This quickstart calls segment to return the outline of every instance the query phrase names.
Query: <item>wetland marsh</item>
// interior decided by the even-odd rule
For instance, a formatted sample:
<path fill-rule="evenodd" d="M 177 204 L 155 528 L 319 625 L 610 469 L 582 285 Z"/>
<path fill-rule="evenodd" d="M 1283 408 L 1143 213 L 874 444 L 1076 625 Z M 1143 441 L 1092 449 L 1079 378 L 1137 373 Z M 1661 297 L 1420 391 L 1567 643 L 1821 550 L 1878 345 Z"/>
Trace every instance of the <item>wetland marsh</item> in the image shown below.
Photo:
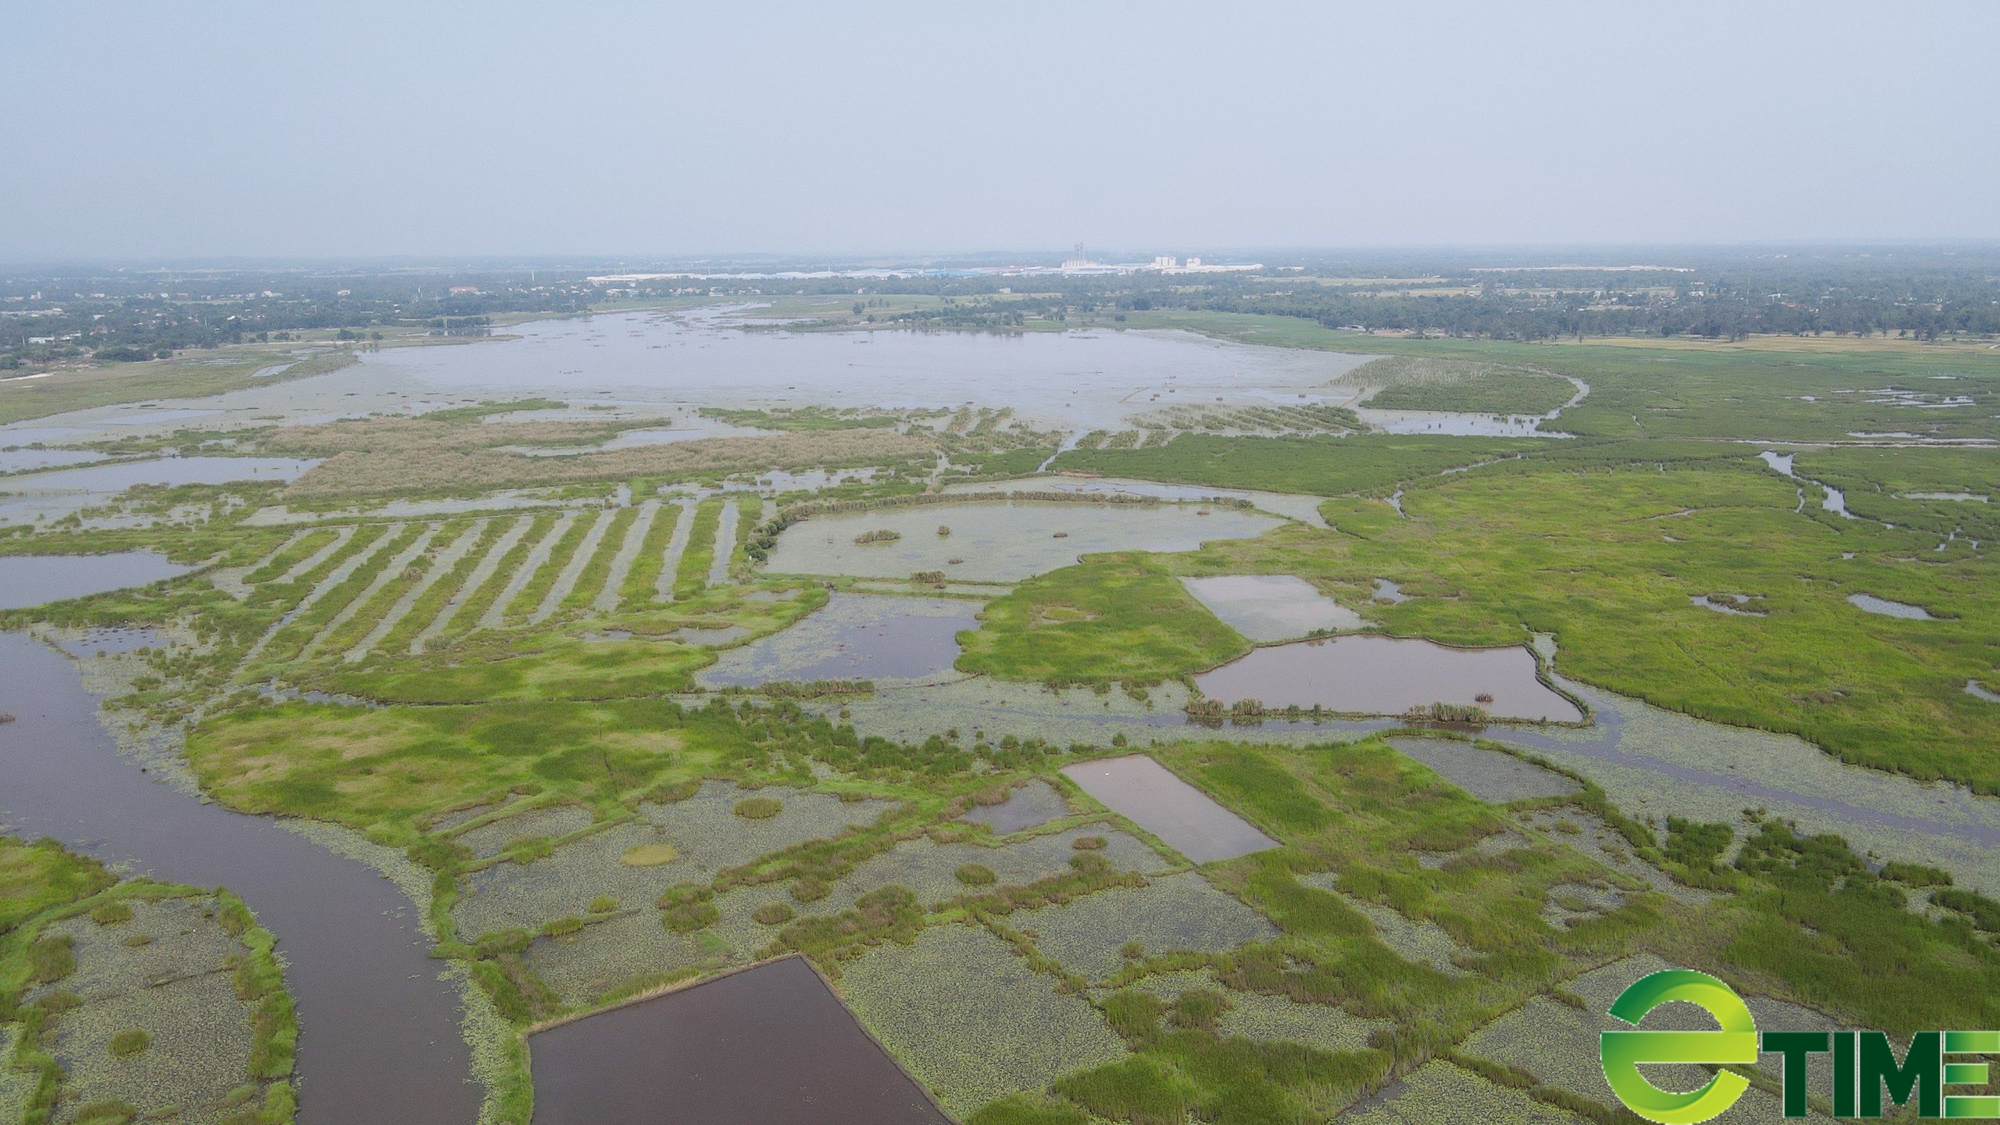
<path fill-rule="evenodd" d="M 2000 488 L 1975 448 L 1832 449 L 1803 439 L 1880 431 L 1879 372 L 1741 353 L 1723 370 L 1816 396 L 1721 407 L 1713 367 L 1642 366 L 1615 348 L 1384 339 L 1283 324 L 1285 348 L 1228 341 L 1275 327 L 1239 314 L 1130 321 L 1014 335 L 862 331 L 837 302 L 644 311 L 511 325 L 515 339 L 365 351 L 357 362 L 144 409 L 97 406 L 0 427 L 0 443 L 72 445 L 0 489 L 51 506 L 0 537 L 0 819 L 11 834 L 56 836 L 82 883 L 1 884 L 0 960 L 67 937 L 81 974 L 139 972 L 169 945 L 152 905 L 102 926 L 88 914 L 119 878 L 173 880 L 172 910 L 223 912 L 227 886 L 275 943 L 267 991 L 297 1003 L 297 1065 L 258 1071 L 259 1121 L 420 1120 L 542 1125 L 679 1110 L 718 1119 L 964 1122 L 1420 1120 L 1449 1095 L 1523 1121 L 1612 1113 L 1584 1066 L 1607 989 L 1655 963 L 1714 971 L 1775 1012 L 1832 1026 L 1992 1026 L 2000 981 L 2000 816 L 1992 577 L 1977 498 Z M 237 1112 L 257 1025 L 223 988 L 180 1005 L 211 1034 L 111 1011 L 33 1028 L 0 1004 L 0 1051 L 61 1060 L 73 1077 L 8 1099 L 53 1099 L 58 1118 L 138 1089 Z M 1433 356 L 1382 402 L 1354 403 L 1380 350 Z M 169 1048 L 195 1034 L 215 1049 L 165 1077 Z M 176 922 L 207 958 L 234 936 Z M 0 1000 L 46 1007 L 50 981 Z"/>

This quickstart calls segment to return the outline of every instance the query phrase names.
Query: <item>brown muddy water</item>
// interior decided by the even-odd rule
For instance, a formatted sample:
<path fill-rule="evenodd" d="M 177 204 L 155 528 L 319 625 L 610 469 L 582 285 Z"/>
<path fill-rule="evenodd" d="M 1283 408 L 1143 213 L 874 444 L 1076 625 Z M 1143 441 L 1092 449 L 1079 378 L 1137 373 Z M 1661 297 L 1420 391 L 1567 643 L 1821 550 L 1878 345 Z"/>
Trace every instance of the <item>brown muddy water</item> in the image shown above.
<path fill-rule="evenodd" d="M 1149 757 L 1142 754 L 1078 763 L 1061 771 L 1092 797 L 1143 827 L 1198 864 L 1227 859 L 1279 846 L 1274 840 Z"/>
<path fill-rule="evenodd" d="M 801 958 L 791 957 L 539 1032 L 529 1039 L 536 1099 L 534 1125 L 946 1125 L 949 1121 L 864 1029 L 821 977 Z"/>
<path fill-rule="evenodd" d="M 98 719 L 98 700 L 83 689 L 76 667 L 57 651 L 20 634 L 0 634 L 0 709 L 17 720 L 0 726 L 0 828 L 26 837 L 53 836 L 75 850 L 162 880 L 235 890 L 278 938 L 287 986 L 296 1000 L 300 1029 L 297 1062 L 301 1125 L 470 1123 L 477 1116 L 481 1092 L 469 1082 L 469 1053 L 461 1035 L 459 997 L 426 954 L 427 944 L 410 901 L 374 870 L 329 851 L 265 818 L 242 815 L 193 799 L 123 758 Z"/>
<path fill-rule="evenodd" d="M 1527 648 L 1456 649 L 1423 640 L 1374 636 L 1349 636 L 1262 647 L 1235 661 L 1194 678 L 1203 695 L 1227 703 L 1254 698 L 1268 708 L 1319 706 L 1340 713 L 1393 715 L 1435 703 L 1482 707 L 1496 719 L 1580 722 L 1584 716 L 1573 703 L 1538 680 L 1536 659 Z"/>

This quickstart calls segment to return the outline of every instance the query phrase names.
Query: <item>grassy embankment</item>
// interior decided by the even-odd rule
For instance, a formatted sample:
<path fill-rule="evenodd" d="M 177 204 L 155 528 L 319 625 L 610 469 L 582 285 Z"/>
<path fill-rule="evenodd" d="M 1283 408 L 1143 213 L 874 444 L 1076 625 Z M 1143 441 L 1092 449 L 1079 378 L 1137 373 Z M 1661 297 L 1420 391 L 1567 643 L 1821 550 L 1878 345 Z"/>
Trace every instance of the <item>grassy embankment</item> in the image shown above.
<path fill-rule="evenodd" d="M 212 353 L 194 353 L 171 360 L 114 364 L 99 368 L 61 371 L 43 378 L 0 380 L 0 425 L 88 408 L 158 399 L 203 397 L 331 372 L 356 361 L 352 353 L 342 352 L 300 360 L 281 352 L 259 352 L 228 349 Z M 261 378 L 252 378 L 258 369 L 290 362 L 287 370 Z"/>

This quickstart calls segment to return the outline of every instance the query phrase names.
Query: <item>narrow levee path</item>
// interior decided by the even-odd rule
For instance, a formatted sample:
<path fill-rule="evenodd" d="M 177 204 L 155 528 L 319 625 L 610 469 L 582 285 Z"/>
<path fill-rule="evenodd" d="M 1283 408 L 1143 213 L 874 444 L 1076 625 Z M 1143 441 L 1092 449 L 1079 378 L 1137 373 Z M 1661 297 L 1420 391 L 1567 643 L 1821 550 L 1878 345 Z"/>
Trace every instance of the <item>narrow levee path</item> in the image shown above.
<path fill-rule="evenodd" d="M 306 644 L 296 658 L 302 661 L 310 659 L 326 641 L 351 620 L 385 587 L 399 578 L 403 572 L 428 546 L 439 530 L 438 525 L 432 524 L 424 527 L 397 556 L 393 557 L 365 587 L 335 613 Z M 391 536 L 385 535 L 383 541 L 388 542 Z"/>
<path fill-rule="evenodd" d="M 566 512 L 553 523 L 547 532 L 533 548 L 529 555 L 476 625 L 476 629 L 497 629 L 503 625 L 507 608 L 549 560 L 557 543 L 562 539 L 578 516 L 576 512 Z"/>
<path fill-rule="evenodd" d="M 668 602 L 673 601 L 673 591 L 681 560 L 689 544 L 694 519 L 695 501 L 686 498 L 676 501 L 679 511 L 674 529 L 665 551 L 665 562 L 656 582 L 655 601 Z"/>
<path fill-rule="evenodd" d="M 343 583 L 401 532 L 403 524 L 390 524 L 382 535 L 334 568 L 295 606 L 277 620 L 244 656 L 242 663 L 247 665 L 259 657 L 280 631 Z M 354 533 L 350 532 L 347 538 L 334 545 L 336 549 L 352 539 Z"/>
<path fill-rule="evenodd" d="M 532 526 L 532 518 L 522 517 L 516 519 L 492 546 L 477 565 L 464 584 L 453 594 L 434 620 L 411 642 L 410 653 L 419 656 L 427 645 L 446 631 L 466 601 L 490 581 L 504 558 L 520 543 Z"/>
<path fill-rule="evenodd" d="M 393 630 L 435 584 L 449 574 L 474 546 L 487 526 L 487 520 L 476 521 L 438 555 L 424 575 L 400 598 L 362 640 L 344 654 L 344 661 L 351 664 L 361 661 Z"/>
<path fill-rule="evenodd" d="M 54 836 L 80 852 L 168 881 L 227 888 L 239 894 L 277 938 L 301 1027 L 296 1061 L 301 1125 L 471 1125 L 479 1112 L 480 1088 L 470 1082 L 470 1055 L 461 1035 L 459 997 L 431 958 L 412 903 L 378 873 L 263 818 L 244 815 L 192 798 L 121 758 L 74 666 L 56 651 L 21 634 L 0 634 L 0 709 L 17 717 L 0 728 L 0 824 L 23 837 Z"/>
<path fill-rule="evenodd" d="M 597 515 L 538 607 L 528 618 L 529 625 L 541 624 L 550 617 L 574 589 L 583 572 L 594 557 L 616 515 L 616 509 L 604 509 Z"/>
<path fill-rule="evenodd" d="M 733 501 L 724 504 L 721 509 L 715 535 L 707 583 L 710 587 L 727 583 L 740 517 L 739 504 Z"/>
<path fill-rule="evenodd" d="M 298 563 L 274 580 L 280 584 L 294 581 L 311 572 L 344 547 L 353 537 L 356 532 L 356 525 L 347 525 L 338 529 L 334 540 L 307 558 Z"/>
<path fill-rule="evenodd" d="M 593 608 L 598 614 L 608 614 L 617 611 L 624 585 L 650 532 L 653 523 L 661 507 L 661 501 L 651 499 L 640 506 L 636 521 L 627 529 L 625 536 L 612 560 L 606 580 L 594 599 Z"/>

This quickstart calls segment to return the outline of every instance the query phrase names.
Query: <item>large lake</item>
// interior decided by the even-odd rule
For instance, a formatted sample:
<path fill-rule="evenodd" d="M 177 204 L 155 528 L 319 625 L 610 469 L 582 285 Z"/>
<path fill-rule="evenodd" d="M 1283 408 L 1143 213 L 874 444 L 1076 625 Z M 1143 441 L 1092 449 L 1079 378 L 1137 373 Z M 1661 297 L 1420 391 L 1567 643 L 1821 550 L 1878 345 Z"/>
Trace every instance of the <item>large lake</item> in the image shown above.
<path fill-rule="evenodd" d="M 393 372 L 430 391 L 554 396 L 654 403 L 774 403 L 896 407 L 1008 406 L 1038 424 L 1071 430 L 1120 427 L 1130 415 L 1171 405 L 1344 404 L 1358 388 L 1328 386 L 1334 378 L 1376 357 L 1224 343 L 1181 332 L 1087 330 L 1009 335 L 980 333 L 742 331 L 713 313 L 637 312 L 528 323 L 508 330 L 520 339 L 463 346 L 390 349 L 364 355 L 362 368 Z"/>

